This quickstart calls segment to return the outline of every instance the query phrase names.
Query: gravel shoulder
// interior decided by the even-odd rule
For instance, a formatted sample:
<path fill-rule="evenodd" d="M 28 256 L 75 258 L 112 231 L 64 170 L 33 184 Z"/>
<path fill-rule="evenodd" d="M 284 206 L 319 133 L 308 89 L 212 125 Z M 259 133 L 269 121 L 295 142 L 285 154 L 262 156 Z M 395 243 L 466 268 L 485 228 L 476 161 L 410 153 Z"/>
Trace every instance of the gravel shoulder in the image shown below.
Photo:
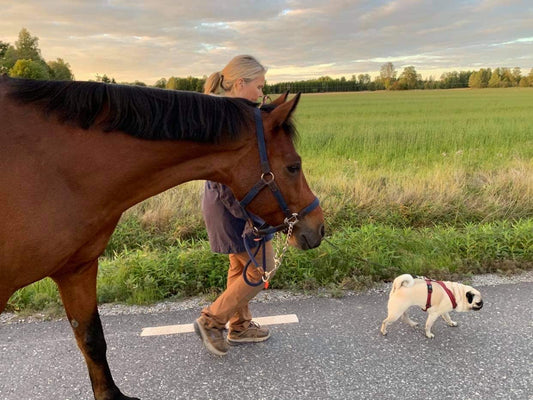
<path fill-rule="evenodd" d="M 99 305 L 99 311 L 101 316 L 107 316 L 131 314 L 155 314 L 176 311 L 180 311 L 192 309 L 200 309 L 208 305 L 211 301 L 201 296 L 180 300 L 166 301 L 147 306 L 128 305 L 113 303 L 108 303 Z M 507 276 L 503 276 L 495 274 L 486 274 L 474 276 L 463 282 L 475 287 L 493 286 L 526 282 L 533 282 L 533 270 L 518 274 Z M 300 293 L 283 290 L 271 289 L 259 293 L 252 301 L 252 303 L 267 303 L 284 302 L 305 299 L 319 296 L 324 297 L 330 296 L 326 291 L 322 291 L 307 293 Z M 36 322 L 44 320 L 50 320 L 49 316 L 39 313 L 28 316 L 22 316 L 18 314 L 5 312 L 0 315 L 0 323 L 19 323 Z M 383 283 L 364 291 L 345 291 L 343 296 L 355 296 L 363 294 L 387 294 L 390 289 L 391 283 Z"/>

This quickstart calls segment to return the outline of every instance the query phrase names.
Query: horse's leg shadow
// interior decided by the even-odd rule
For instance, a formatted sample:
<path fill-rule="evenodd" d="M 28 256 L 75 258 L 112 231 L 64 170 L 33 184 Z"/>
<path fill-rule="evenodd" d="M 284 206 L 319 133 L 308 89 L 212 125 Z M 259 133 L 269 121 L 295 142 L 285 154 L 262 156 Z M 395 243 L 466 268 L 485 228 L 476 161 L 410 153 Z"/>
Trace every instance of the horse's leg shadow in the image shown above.
<path fill-rule="evenodd" d="M 52 277 L 58 286 L 68 319 L 74 332 L 78 345 L 86 361 L 94 394 L 95 400 L 139 400 L 123 395 L 120 391 L 113 380 L 106 357 L 107 347 L 97 307 L 96 288 L 96 279 L 99 261 L 95 260 L 66 273 L 60 273 Z"/>
<path fill-rule="evenodd" d="M 4 311 L 8 301 L 11 296 L 14 292 L 15 291 L 2 287 L 0 287 L 0 314 Z"/>

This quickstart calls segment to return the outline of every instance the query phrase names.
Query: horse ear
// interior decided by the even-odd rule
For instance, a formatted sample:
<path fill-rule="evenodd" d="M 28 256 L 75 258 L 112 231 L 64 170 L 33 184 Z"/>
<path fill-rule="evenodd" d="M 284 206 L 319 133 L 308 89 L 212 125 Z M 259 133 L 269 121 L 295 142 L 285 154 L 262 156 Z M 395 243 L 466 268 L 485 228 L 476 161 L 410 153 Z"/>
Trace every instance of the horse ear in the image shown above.
<path fill-rule="evenodd" d="M 273 127 L 277 127 L 281 126 L 284 122 L 288 120 L 295 109 L 300 99 L 301 93 L 297 93 L 291 100 L 282 104 L 278 106 L 270 113 L 268 117 L 271 122 Z M 288 92 L 285 94 L 288 95 Z"/>
<path fill-rule="evenodd" d="M 288 90 L 283 94 L 281 95 L 270 103 L 274 105 L 277 106 L 278 106 L 286 102 L 287 98 L 289 94 L 289 90 Z"/>

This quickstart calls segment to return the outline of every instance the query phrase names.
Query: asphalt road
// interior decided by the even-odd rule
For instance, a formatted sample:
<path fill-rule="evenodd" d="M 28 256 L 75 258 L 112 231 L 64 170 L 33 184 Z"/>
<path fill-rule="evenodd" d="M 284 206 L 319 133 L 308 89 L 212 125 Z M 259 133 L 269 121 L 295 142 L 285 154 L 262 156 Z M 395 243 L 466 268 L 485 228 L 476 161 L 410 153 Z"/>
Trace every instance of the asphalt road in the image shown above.
<path fill-rule="evenodd" d="M 451 313 L 460 326 L 451 329 L 440 318 L 434 326 L 435 339 L 427 339 L 423 332 L 424 312 L 412 308 L 411 317 L 422 325 L 414 329 L 400 322 L 391 325 L 388 337 L 382 337 L 378 329 L 386 313 L 387 294 L 372 292 L 338 299 L 311 298 L 252 305 L 255 317 L 296 313 L 300 323 L 271 326 L 272 338 L 264 343 L 232 347 L 227 356 L 220 358 L 207 354 L 195 333 L 140 337 L 143 327 L 192 323 L 200 310 L 194 309 L 147 315 L 102 316 L 108 347 L 108 356 L 115 381 L 124 393 L 146 400 L 205 399 L 410 399 L 533 400 L 533 282 L 493 286 L 477 287 L 483 294 L 485 305 L 480 312 Z M 0 324 L 0 400 L 38 399 L 55 400 L 93 399 L 84 362 L 66 320 L 58 321 Z"/>

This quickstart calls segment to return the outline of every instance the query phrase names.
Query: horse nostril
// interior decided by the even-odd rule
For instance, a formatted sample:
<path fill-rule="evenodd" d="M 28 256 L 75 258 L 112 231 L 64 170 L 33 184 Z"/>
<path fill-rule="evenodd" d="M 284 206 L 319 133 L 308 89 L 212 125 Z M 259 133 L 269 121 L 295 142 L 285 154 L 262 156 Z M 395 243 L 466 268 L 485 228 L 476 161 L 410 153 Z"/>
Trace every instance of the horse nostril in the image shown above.
<path fill-rule="evenodd" d="M 319 232 L 320 236 L 323 237 L 325 236 L 325 228 L 323 223 L 320 227 Z"/>

